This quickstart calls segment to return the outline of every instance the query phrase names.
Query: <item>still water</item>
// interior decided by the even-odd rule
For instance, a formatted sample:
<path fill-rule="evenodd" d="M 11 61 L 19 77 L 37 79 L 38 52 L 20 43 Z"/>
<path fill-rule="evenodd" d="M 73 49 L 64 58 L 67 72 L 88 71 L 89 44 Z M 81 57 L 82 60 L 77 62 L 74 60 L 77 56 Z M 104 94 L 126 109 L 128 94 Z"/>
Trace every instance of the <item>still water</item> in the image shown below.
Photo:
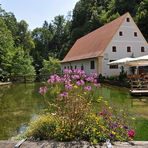
<path fill-rule="evenodd" d="M 28 123 L 43 109 L 45 105 L 43 101 L 41 96 L 37 93 L 39 88 L 42 84 L 37 83 L 33 83 L 31 84 L 15 84 L 7 86 L 0 86 L 0 140 L 3 139 L 9 139 L 14 136 L 24 131 Z M 99 90 L 99 95 L 102 96 L 110 102 L 110 104 L 114 105 L 121 109 L 122 108 L 128 109 L 129 113 L 133 114 L 135 116 L 136 120 L 136 130 L 137 136 L 136 134 L 135 140 L 148 140 L 148 97 L 133 97 L 129 94 L 128 89 L 120 88 L 107 85 L 103 85 Z"/>

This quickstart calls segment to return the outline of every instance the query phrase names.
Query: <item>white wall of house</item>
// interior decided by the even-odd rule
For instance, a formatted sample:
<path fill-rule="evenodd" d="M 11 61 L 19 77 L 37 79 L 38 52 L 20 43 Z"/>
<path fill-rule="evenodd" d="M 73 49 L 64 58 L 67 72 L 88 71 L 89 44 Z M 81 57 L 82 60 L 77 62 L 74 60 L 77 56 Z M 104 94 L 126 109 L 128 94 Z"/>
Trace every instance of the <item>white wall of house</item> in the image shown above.
<path fill-rule="evenodd" d="M 148 54 L 148 45 L 141 33 L 135 24 L 133 20 L 129 15 L 130 22 L 127 22 L 126 18 L 125 20 L 116 33 L 112 39 L 112 40 L 107 47 L 103 55 L 102 68 L 102 75 L 107 76 L 119 75 L 119 74 L 121 70 L 120 67 L 122 66 L 118 66 L 118 69 L 110 69 L 110 66 L 106 64 L 112 60 L 116 60 L 121 58 L 130 57 L 131 57 L 133 54 L 135 58 L 136 57 L 142 56 Z M 116 52 L 113 52 L 112 49 L 113 46 L 116 46 Z M 131 49 L 131 52 L 127 52 L 127 49 L 128 45 Z M 141 52 L 141 47 L 144 47 L 144 52 Z M 120 30 L 121 31 L 123 35 L 121 37 L 119 34 Z M 126 69 L 129 74 L 129 68 L 125 68 L 125 71 Z M 134 32 L 138 33 L 137 34 L 137 36 L 134 36 Z"/>
<path fill-rule="evenodd" d="M 81 66 L 83 66 L 83 68 L 87 75 L 88 73 L 88 75 L 94 72 L 97 72 L 97 67 L 98 69 L 97 64 L 97 58 L 92 58 L 94 59 L 87 59 L 83 60 L 75 61 L 70 62 L 62 63 L 62 69 L 63 71 L 66 67 L 66 69 L 72 69 L 70 68 L 75 69 L 81 69 Z M 92 62 L 90 61 L 94 61 L 95 65 L 95 69 L 91 69 L 90 63 Z"/>

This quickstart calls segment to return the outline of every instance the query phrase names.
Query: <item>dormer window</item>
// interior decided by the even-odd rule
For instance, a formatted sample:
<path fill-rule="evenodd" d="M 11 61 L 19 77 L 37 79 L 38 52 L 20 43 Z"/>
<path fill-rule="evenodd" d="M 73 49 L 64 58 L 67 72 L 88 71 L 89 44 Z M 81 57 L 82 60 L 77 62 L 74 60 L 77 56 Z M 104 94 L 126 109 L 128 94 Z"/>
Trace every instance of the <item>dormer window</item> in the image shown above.
<path fill-rule="evenodd" d="M 77 66 L 75 64 L 75 69 L 77 69 Z"/>
<path fill-rule="evenodd" d="M 81 70 L 84 70 L 83 64 L 81 67 Z"/>
<path fill-rule="evenodd" d="M 123 36 L 123 32 L 121 30 L 119 33 L 119 36 Z"/>
<path fill-rule="evenodd" d="M 112 52 L 116 52 L 116 46 L 113 46 L 112 48 Z"/>
<path fill-rule="evenodd" d="M 145 52 L 145 48 L 143 47 L 141 47 L 141 52 Z"/>
<path fill-rule="evenodd" d="M 126 18 L 126 21 L 129 22 L 130 22 L 130 18 Z"/>
<path fill-rule="evenodd" d="M 136 31 L 135 33 L 134 31 L 134 37 L 137 37 L 138 36 Z"/>
<path fill-rule="evenodd" d="M 131 47 L 129 45 L 127 48 L 127 52 L 131 52 Z"/>

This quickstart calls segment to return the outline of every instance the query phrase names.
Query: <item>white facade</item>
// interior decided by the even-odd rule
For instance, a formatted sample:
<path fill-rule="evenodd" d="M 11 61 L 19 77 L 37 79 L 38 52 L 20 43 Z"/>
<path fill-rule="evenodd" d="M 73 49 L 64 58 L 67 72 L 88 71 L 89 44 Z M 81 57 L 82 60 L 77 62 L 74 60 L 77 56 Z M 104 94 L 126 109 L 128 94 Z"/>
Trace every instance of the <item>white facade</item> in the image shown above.
<path fill-rule="evenodd" d="M 87 59 L 83 60 L 75 61 L 70 62 L 62 63 L 62 70 L 66 68 L 67 69 L 82 69 L 86 72 L 85 73 L 89 75 L 90 74 L 94 72 L 96 73 L 97 71 L 98 66 L 97 65 L 97 58 L 93 58 L 95 59 Z M 91 67 L 91 61 L 94 61 L 94 67 L 92 70 Z"/>
<path fill-rule="evenodd" d="M 119 74 L 121 70 L 120 66 L 118 66 L 118 69 L 111 69 L 109 65 L 106 64 L 109 62 L 111 61 L 109 60 L 117 60 L 122 58 L 134 56 L 135 57 L 143 56 L 148 54 L 148 45 L 146 41 L 136 25 L 133 20 L 130 16 L 127 16 L 127 17 L 118 30 L 112 39 L 112 41 L 110 42 L 102 56 L 104 57 L 103 60 L 102 71 L 102 75 L 107 76 L 119 75 Z M 127 71 L 127 73 L 131 73 L 130 72 L 128 67 L 125 67 L 125 71 Z M 116 52 L 113 52 L 112 49 L 114 45 L 116 48 Z M 131 51 L 129 52 L 128 53 L 127 49 L 129 46 Z M 144 52 L 141 51 L 141 47 L 142 49 L 144 46 Z M 119 35 L 119 32 L 122 32 L 122 36 Z M 129 18 L 129 22 L 127 22 L 127 18 Z M 134 34 L 134 33 L 138 35 L 136 37 Z"/>
<path fill-rule="evenodd" d="M 124 21 L 119 28 L 108 45 L 104 51 L 99 57 L 92 59 L 87 59 L 76 61 L 62 63 L 62 70 L 65 68 L 73 69 L 78 68 L 82 69 L 82 65 L 86 73 L 89 74 L 93 72 L 97 72 L 98 75 L 101 74 L 104 76 L 115 76 L 120 74 L 121 69 L 120 67 L 122 66 L 118 66 L 118 68 L 112 67 L 109 66 L 108 63 L 113 60 L 116 60 L 127 57 L 133 57 L 131 56 L 137 57 L 141 56 L 146 55 L 148 54 L 148 45 L 146 41 L 135 23 L 130 15 L 127 15 L 127 16 Z M 95 69 L 91 69 L 91 61 L 94 61 L 95 65 Z M 129 68 L 130 67 L 125 67 L 125 71 L 127 71 L 127 73 L 130 73 Z M 113 52 L 113 45 L 114 47 L 116 51 Z"/>

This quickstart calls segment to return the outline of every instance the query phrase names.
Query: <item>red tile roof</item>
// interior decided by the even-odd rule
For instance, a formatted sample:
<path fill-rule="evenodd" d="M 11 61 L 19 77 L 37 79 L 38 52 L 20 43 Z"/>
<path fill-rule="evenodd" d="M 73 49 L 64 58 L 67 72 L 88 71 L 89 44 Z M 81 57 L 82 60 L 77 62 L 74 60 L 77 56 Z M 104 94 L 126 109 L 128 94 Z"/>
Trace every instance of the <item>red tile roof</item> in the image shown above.
<path fill-rule="evenodd" d="M 65 57 L 61 62 L 68 62 L 78 60 L 91 58 L 98 57 L 104 51 L 111 40 L 119 28 L 122 23 L 125 19 L 128 13 L 125 14 L 121 16 L 109 23 L 91 32 L 77 40 L 73 46 Z"/>

